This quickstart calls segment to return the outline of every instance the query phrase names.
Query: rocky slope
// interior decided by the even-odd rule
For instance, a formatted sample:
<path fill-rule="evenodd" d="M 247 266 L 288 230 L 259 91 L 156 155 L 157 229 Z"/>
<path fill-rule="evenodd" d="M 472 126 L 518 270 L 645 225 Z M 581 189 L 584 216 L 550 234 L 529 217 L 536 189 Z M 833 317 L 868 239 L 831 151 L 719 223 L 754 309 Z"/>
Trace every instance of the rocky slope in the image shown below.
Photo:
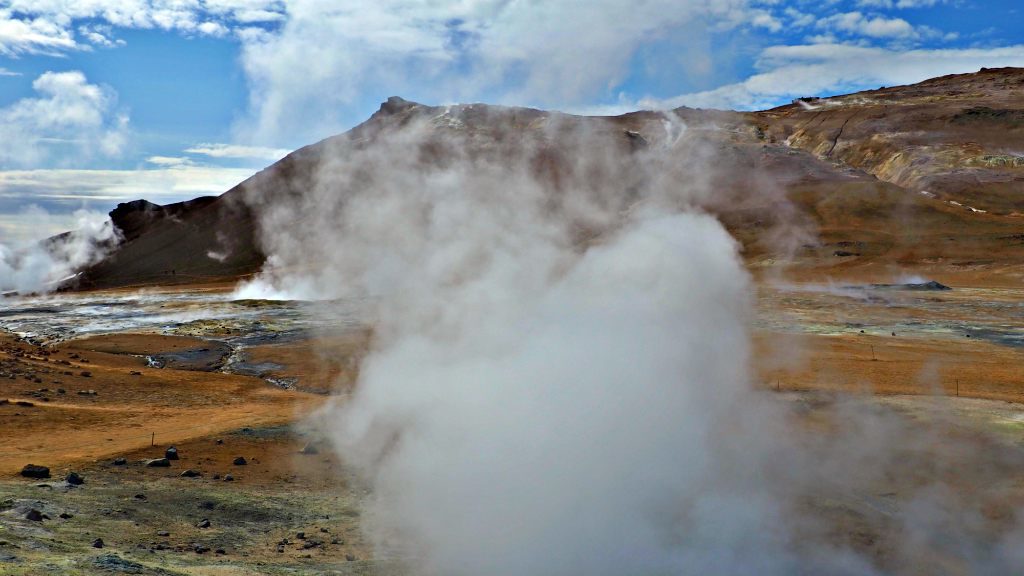
<path fill-rule="evenodd" d="M 716 195 L 704 207 L 718 215 L 743 245 L 752 269 L 774 269 L 781 260 L 794 272 L 871 275 L 891 270 L 941 269 L 950 274 L 980 269 L 1014 280 L 1024 252 L 1024 69 L 1002 69 L 934 79 L 918 84 L 821 99 L 804 99 L 770 111 L 747 113 L 682 109 L 672 111 L 693 131 L 699 131 L 713 153 L 712 185 Z M 586 137 L 600 137 L 614 142 L 613 152 L 626 158 L 665 136 L 666 114 L 642 111 L 615 117 L 582 117 L 530 109 L 474 105 L 430 107 L 391 97 L 369 120 L 348 132 L 298 150 L 220 196 L 163 207 L 140 201 L 120 205 L 111 215 L 125 234 L 125 242 L 111 255 L 79 276 L 77 288 L 87 288 L 225 281 L 256 273 L 265 259 L 257 215 L 269 197 L 286 204 L 317 185 L 316 177 L 335 159 L 357 150 L 381 145 L 382 136 L 399 134 L 414 122 L 427 122 L 438 135 L 419 149 L 424 162 L 443 163 L 452 150 L 445 148 L 444 134 L 459 134 L 471 154 L 531 153 L 530 164 L 554 192 L 571 158 L 586 146 Z M 282 225 L 301 227 L 305 218 L 294 216 Z"/>

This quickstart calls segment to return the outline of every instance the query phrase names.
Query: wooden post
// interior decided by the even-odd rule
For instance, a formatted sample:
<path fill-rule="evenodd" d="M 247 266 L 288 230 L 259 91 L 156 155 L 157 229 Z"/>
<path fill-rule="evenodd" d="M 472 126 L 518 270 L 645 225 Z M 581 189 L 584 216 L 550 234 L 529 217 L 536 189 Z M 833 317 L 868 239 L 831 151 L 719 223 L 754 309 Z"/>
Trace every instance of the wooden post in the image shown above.
<path fill-rule="evenodd" d="M 959 380 L 957 377 L 956 382 L 956 396 L 959 397 Z"/>
<path fill-rule="evenodd" d="M 871 345 L 872 360 L 875 361 L 877 360 L 874 349 L 873 345 Z"/>
<path fill-rule="evenodd" d="M 155 432 L 152 432 L 151 435 L 151 447 L 154 446 L 155 446 Z"/>

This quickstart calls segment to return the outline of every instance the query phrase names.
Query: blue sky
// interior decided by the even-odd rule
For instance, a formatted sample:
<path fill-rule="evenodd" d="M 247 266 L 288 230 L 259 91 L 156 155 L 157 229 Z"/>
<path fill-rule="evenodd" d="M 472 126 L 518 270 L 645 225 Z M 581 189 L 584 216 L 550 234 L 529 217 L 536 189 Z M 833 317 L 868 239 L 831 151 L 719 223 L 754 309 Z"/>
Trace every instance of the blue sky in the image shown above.
<path fill-rule="evenodd" d="M 143 197 L 161 203 L 221 192 L 292 149 L 347 129 L 365 119 L 391 94 L 429 103 L 479 101 L 608 114 L 643 108 L 690 106 L 755 109 L 784 103 L 797 96 L 830 94 L 914 82 L 941 74 L 974 71 L 983 66 L 1024 66 L 1024 11 L 1017 0 L 548 0 L 372 1 L 316 0 L 0 0 L 0 243 L 48 235 L 70 225 L 75 209 L 109 211 L 117 202 Z M 49 215 L 41 225 L 40 209 Z"/>

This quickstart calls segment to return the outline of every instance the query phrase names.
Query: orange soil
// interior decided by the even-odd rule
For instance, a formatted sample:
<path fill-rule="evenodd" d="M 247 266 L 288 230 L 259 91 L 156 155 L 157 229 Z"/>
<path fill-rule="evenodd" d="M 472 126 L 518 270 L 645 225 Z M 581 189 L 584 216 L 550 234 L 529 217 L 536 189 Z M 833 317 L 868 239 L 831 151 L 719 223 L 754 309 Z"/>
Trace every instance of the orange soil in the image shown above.
<path fill-rule="evenodd" d="M 218 373 L 146 368 L 144 358 L 93 351 L 88 338 L 48 349 L 50 357 L 41 356 L 42 349 L 4 337 L 0 339 L 0 360 L 17 361 L 16 379 L 0 378 L 0 399 L 8 398 L 11 402 L 0 406 L 0 473 L 12 473 L 29 462 L 47 465 L 62 462 L 109 457 L 148 446 L 154 435 L 157 443 L 178 442 L 247 426 L 262 426 L 289 422 L 319 406 L 325 398 L 311 394 L 277 389 L 256 378 Z M 175 345 L 173 336 L 131 335 L 136 345 L 154 352 L 166 351 Z M 17 400 L 30 401 L 34 406 L 18 406 Z M 39 382 L 24 377 L 30 372 Z M 100 339 L 104 349 L 112 345 Z M 96 395 L 80 395 L 91 390 Z"/>

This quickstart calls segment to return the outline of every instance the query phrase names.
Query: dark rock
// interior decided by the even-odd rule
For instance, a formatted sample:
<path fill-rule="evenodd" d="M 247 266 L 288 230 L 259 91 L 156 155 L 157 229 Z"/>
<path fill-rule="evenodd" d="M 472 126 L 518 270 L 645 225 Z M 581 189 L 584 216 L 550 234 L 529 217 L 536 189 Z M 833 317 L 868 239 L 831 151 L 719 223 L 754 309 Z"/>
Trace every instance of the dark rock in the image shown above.
<path fill-rule="evenodd" d="M 68 484 L 76 486 L 84 484 L 84 478 L 76 472 L 70 472 L 67 476 L 65 480 Z"/>
<path fill-rule="evenodd" d="M 211 550 L 209 549 L 211 548 L 201 545 L 197 544 L 193 546 L 193 550 L 198 554 L 203 554 Z"/>
<path fill-rule="evenodd" d="M 169 537 L 170 535 L 170 533 L 166 531 L 158 531 L 157 534 L 158 536 L 163 537 Z"/>
<path fill-rule="evenodd" d="M 203 519 L 198 524 L 197 522 L 196 527 L 201 528 L 208 528 L 212 525 L 208 519 Z"/>
<path fill-rule="evenodd" d="M 296 538 L 300 540 L 304 540 L 305 538 L 305 533 L 303 532 L 300 532 L 296 533 Z"/>
<path fill-rule="evenodd" d="M 147 496 L 144 494 L 140 494 L 142 493 L 134 495 L 134 498 L 137 500 L 147 500 Z"/>
<path fill-rule="evenodd" d="M 233 461 L 233 464 L 237 466 L 243 466 L 248 464 L 247 460 L 243 457 L 239 456 L 240 457 L 236 457 Z"/>
<path fill-rule="evenodd" d="M 215 554 L 220 555 L 225 555 L 226 553 L 227 552 L 223 549 L 218 548 L 218 549 L 215 550 Z"/>
<path fill-rule="evenodd" d="M 165 450 L 165 458 L 169 460 L 179 460 L 178 450 L 173 446 L 170 447 Z"/>
<path fill-rule="evenodd" d="M 234 481 L 234 478 L 232 474 L 226 474 L 224 477 L 224 481 L 229 482 Z"/>
<path fill-rule="evenodd" d="M 180 474 L 180 476 L 190 478 L 200 477 L 202 474 L 199 472 L 191 469 L 187 469 Z"/>
<path fill-rule="evenodd" d="M 126 458 L 120 457 L 115 459 L 112 463 L 115 466 L 123 466 L 127 464 L 127 462 Z"/>
<path fill-rule="evenodd" d="M 312 455 L 319 454 L 320 450 L 316 443 L 310 442 L 305 445 L 300 452 L 301 454 L 306 455 Z"/>
<path fill-rule="evenodd" d="M 26 513 L 25 518 L 31 521 L 39 522 L 43 520 L 43 514 L 39 510 L 31 509 Z"/>
<path fill-rule="evenodd" d="M 170 467 L 170 460 L 166 458 L 159 458 L 157 459 L 153 459 L 146 462 L 146 467 Z"/>
<path fill-rule="evenodd" d="M 89 371 L 81 371 L 80 374 L 81 377 L 85 377 L 88 378 L 92 376 L 91 372 Z"/>
<path fill-rule="evenodd" d="M 347 554 L 345 555 L 346 561 L 352 562 L 356 560 L 356 557 L 352 554 Z"/>
<path fill-rule="evenodd" d="M 65 512 L 63 512 L 58 516 L 62 519 L 69 519 L 73 518 L 73 515 L 69 513 Z"/>
<path fill-rule="evenodd" d="M 97 538 L 92 542 L 91 546 L 95 548 L 102 548 L 104 547 L 104 543 L 102 539 L 101 538 Z"/>
<path fill-rule="evenodd" d="M 35 405 L 31 402 L 27 401 L 18 401 L 17 400 L 16 405 L 26 407 L 32 407 Z"/>
<path fill-rule="evenodd" d="M 20 473 L 23 477 L 39 479 L 50 478 L 50 471 L 48 467 L 31 464 L 29 464 L 24 467 Z"/>

